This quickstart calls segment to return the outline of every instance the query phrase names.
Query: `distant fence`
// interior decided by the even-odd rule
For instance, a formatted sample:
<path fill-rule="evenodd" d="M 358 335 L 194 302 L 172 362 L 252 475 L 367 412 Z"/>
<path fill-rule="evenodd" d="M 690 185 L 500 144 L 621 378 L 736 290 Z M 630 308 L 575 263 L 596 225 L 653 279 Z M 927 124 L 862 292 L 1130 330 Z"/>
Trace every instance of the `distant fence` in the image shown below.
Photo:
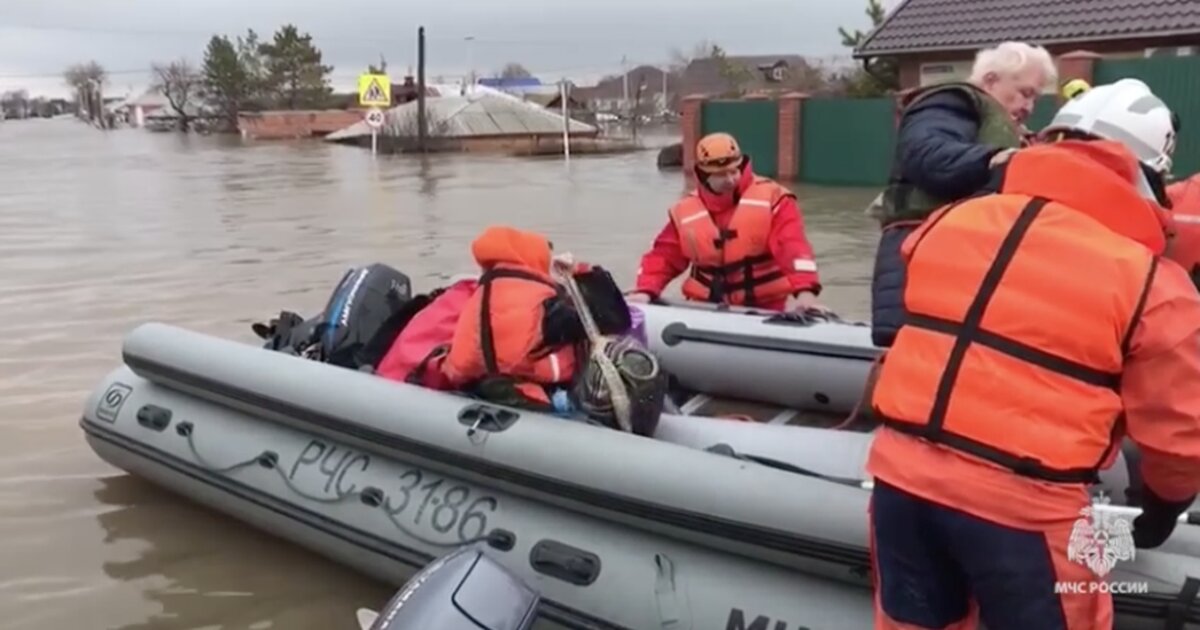
<path fill-rule="evenodd" d="M 736 137 L 743 151 L 752 156 L 755 170 L 761 173 L 778 174 L 779 118 L 779 103 L 771 100 L 750 100 L 748 101 L 712 101 L 705 104 L 702 114 L 701 127 L 701 135 L 718 131 L 728 132 Z"/>
<path fill-rule="evenodd" d="M 864 99 L 840 98 L 805 98 L 801 107 L 795 108 L 795 124 L 780 124 L 793 110 L 781 110 L 779 100 L 701 101 L 697 132 L 702 134 L 721 130 L 733 134 L 754 160 L 756 172 L 769 176 L 820 184 L 852 186 L 883 186 L 886 182 L 893 157 L 895 141 L 896 103 L 892 97 Z M 1081 77 L 1095 84 L 1108 83 L 1121 78 L 1134 77 L 1144 81 L 1171 106 L 1183 122 L 1174 160 L 1176 177 L 1185 177 L 1200 170 L 1200 57 L 1159 57 L 1144 59 L 1095 61 L 1089 76 Z M 1039 100 L 1027 125 L 1034 132 L 1049 123 L 1058 106 L 1057 96 L 1046 95 Z M 784 137 L 795 133 L 799 138 Z"/>

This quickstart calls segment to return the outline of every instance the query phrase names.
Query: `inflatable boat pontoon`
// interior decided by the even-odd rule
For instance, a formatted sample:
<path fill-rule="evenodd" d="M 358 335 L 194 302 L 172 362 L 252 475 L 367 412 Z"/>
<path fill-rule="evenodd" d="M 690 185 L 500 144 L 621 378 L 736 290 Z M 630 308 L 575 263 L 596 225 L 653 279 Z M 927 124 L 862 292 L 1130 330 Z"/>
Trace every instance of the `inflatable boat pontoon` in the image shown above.
<path fill-rule="evenodd" d="M 865 509 L 869 494 L 861 484 L 870 434 L 667 415 L 652 439 L 422 388 L 160 324 L 145 324 L 131 333 L 123 345 L 124 363 L 100 383 L 87 404 L 81 426 L 98 455 L 116 466 L 397 585 L 430 560 L 462 546 L 477 545 L 541 595 L 540 615 L 571 628 L 732 630 L 831 630 L 872 627 Z M 1115 594 L 1120 628 L 1200 628 L 1200 607 L 1192 600 L 1200 583 L 1200 528 L 1181 524 L 1166 545 L 1117 566 L 1112 579 L 1146 585 L 1145 592 Z M 1123 458 L 1105 476 L 1101 490 L 1118 501 L 1132 482 Z M 717 326 L 680 315 L 688 330 L 709 330 Z M 844 384 L 847 406 L 862 383 Z M 851 372 L 863 375 L 870 358 L 863 357 Z M 754 367 L 748 357 L 738 370 Z"/>
<path fill-rule="evenodd" d="M 846 414 L 858 403 L 866 377 L 881 350 L 872 344 L 870 327 L 863 323 L 845 321 L 834 315 L 783 313 L 700 304 L 675 302 L 635 306 L 644 316 L 647 345 L 660 359 L 661 365 L 686 389 L 707 395 L 773 404 L 786 410 Z"/>

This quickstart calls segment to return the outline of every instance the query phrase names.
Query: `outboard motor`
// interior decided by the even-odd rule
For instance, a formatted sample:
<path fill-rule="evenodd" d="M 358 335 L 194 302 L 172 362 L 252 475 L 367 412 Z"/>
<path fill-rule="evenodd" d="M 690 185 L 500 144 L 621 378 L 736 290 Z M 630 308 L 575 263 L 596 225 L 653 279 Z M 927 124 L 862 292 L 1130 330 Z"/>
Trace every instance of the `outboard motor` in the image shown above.
<path fill-rule="evenodd" d="M 357 611 L 360 630 L 530 630 L 536 617 L 541 596 L 514 574 L 476 548 L 466 547 L 439 558 L 424 568 L 396 593 L 381 611 L 377 613 L 364 609 Z"/>
<path fill-rule="evenodd" d="M 407 307 L 412 299 L 411 282 L 405 274 L 385 264 L 377 263 L 347 271 L 326 304 L 317 327 L 315 340 L 319 348 L 319 360 L 355 370 L 366 366 L 375 367 L 390 347 L 392 342 L 412 315 Z"/>

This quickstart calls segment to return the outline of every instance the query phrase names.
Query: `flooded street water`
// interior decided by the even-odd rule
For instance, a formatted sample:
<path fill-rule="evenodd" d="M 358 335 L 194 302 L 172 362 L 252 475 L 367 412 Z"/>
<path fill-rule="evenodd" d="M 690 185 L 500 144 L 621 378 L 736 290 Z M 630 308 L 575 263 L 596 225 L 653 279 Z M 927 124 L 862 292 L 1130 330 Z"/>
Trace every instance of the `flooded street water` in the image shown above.
<path fill-rule="evenodd" d="M 372 158 L 367 150 L 315 142 L 245 143 L 235 137 L 192 137 L 132 130 L 98 132 L 72 120 L 0 123 L 0 320 L 8 323 L 0 348 L 0 612 L 4 629 L 190 629 L 351 628 L 357 606 L 380 607 L 393 590 L 295 547 L 137 480 L 101 462 L 85 444 L 78 422 L 87 393 L 120 359 L 121 336 L 143 321 L 158 320 L 222 336 L 252 341 L 250 324 L 286 310 L 317 312 L 346 267 L 381 260 L 411 275 L 419 290 L 431 289 L 454 274 L 474 271 L 467 244 L 485 225 L 498 222 L 546 232 L 558 248 L 610 268 L 622 283 L 631 283 L 640 254 L 666 219 L 667 206 L 683 191 L 680 173 L 656 171 L 654 151 L 614 156 L 535 161 L 496 157 Z M 827 291 L 824 300 L 845 316 L 865 317 L 876 228 L 862 210 L 877 191 L 802 187 L 798 190 Z"/>

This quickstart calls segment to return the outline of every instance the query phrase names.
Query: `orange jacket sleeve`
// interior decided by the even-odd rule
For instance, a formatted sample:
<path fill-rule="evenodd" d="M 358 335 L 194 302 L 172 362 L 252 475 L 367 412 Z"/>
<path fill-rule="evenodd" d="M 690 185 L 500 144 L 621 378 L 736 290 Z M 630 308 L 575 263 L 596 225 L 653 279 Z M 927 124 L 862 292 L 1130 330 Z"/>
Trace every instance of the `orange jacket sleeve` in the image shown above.
<path fill-rule="evenodd" d="M 656 237 L 650 250 L 642 258 L 637 274 L 635 289 L 658 297 L 672 280 L 688 269 L 689 261 L 683 250 L 681 240 L 673 222 L 669 221 Z"/>
<path fill-rule="evenodd" d="M 1200 492 L 1200 296 L 1182 268 L 1170 261 L 1162 260 L 1149 291 L 1141 320 L 1134 332 L 1122 379 L 1121 390 L 1126 416 L 1126 428 L 1129 438 L 1139 446 L 1142 456 L 1141 468 L 1145 485 L 1161 498 L 1170 501 L 1184 500 Z"/>
<path fill-rule="evenodd" d="M 807 290 L 819 295 L 821 289 L 813 250 L 806 236 L 802 215 L 799 205 L 794 197 L 789 196 L 783 198 L 774 209 L 769 240 L 770 251 L 776 262 L 791 283 L 794 293 Z"/>

